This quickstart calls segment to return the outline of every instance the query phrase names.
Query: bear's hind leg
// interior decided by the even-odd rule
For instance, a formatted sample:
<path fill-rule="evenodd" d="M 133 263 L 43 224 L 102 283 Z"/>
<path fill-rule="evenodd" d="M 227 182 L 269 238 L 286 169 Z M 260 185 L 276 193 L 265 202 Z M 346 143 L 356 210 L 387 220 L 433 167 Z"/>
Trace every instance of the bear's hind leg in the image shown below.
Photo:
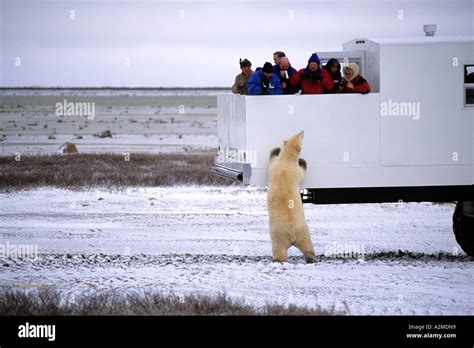
<path fill-rule="evenodd" d="M 288 250 L 291 244 L 288 233 L 285 227 L 282 226 L 286 225 L 280 221 L 278 222 L 270 222 L 270 236 L 272 248 L 272 254 L 274 262 L 288 262 Z"/>
<path fill-rule="evenodd" d="M 289 245 L 280 240 L 272 240 L 272 250 L 273 262 L 287 262 L 288 260 L 288 251 Z"/>
<path fill-rule="evenodd" d="M 314 252 L 315 251 L 311 252 L 304 253 L 304 256 L 306 263 L 315 263 L 316 261 L 316 257 L 314 253 Z"/>
<path fill-rule="evenodd" d="M 298 238 L 297 239 L 295 243 L 295 246 L 303 253 L 306 263 L 313 263 L 316 261 L 316 257 L 314 252 L 314 248 L 312 243 L 311 238 L 308 227 L 305 225 L 299 233 L 297 233 Z"/>
<path fill-rule="evenodd" d="M 277 250 L 276 251 L 274 247 L 273 250 L 272 255 L 273 253 L 272 261 L 275 262 L 286 262 L 288 261 L 288 257 L 287 250 L 282 249 L 284 248 L 280 248 Z"/>

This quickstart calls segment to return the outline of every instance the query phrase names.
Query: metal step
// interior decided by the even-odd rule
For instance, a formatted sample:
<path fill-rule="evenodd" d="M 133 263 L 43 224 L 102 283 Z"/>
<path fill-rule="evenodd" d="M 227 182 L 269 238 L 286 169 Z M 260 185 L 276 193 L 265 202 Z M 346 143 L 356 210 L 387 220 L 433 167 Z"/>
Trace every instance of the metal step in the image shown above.
<path fill-rule="evenodd" d="M 213 173 L 222 177 L 243 182 L 243 171 L 236 170 L 231 168 L 216 164 L 209 166 L 209 170 Z"/>

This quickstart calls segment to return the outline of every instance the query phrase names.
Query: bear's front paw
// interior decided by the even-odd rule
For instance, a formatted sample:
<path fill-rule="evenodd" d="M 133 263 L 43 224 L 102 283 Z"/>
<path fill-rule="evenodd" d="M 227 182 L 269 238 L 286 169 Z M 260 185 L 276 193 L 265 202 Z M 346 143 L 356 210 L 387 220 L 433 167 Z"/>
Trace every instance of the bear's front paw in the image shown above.
<path fill-rule="evenodd" d="M 280 153 L 281 149 L 278 147 L 279 148 L 275 148 L 271 150 L 270 156 L 270 160 L 274 157 L 278 156 Z"/>
<path fill-rule="evenodd" d="M 301 158 L 300 157 L 298 162 L 300 167 L 304 169 L 305 171 L 307 168 L 307 164 L 305 160 Z"/>

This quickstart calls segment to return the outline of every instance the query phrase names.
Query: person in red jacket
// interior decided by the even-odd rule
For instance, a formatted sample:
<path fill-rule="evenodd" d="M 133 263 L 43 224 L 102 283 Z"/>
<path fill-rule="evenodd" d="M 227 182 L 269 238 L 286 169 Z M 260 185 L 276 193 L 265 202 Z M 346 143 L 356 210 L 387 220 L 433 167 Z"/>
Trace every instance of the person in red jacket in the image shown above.
<path fill-rule="evenodd" d="M 343 69 L 344 77 L 338 88 L 337 93 L 357 93 L 366 94 L 370 92 L 371 90 L 370 86 L 366 80 L 359 74 L 359 69 L 357 63 L 347 63 Z"/>
<path fill-rule="evenodd" d="M 305 68 L 300 70 L 290 78 L 290 84 L 301 89 L 301 94 L 321 94 L 331 90 L 335 87 L 332 79 L 328 72 L 322 69 L 320 61 L 318 55 L 314 52 L 308 60 L 308 66 Z"/>

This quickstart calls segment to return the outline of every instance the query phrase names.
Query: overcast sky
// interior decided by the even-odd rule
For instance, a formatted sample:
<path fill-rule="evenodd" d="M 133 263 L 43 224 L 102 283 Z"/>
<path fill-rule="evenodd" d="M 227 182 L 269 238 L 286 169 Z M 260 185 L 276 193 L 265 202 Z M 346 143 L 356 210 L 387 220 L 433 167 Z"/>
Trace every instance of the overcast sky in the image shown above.
<path fill-rule="evenodd" d="M 163 87 L 230 86 L 239 70 L 238 57 L 249 58 L 255 67 L 272 60 L 272 53 L 277 50 L 285 50 L 295 68 L 303 68 L 312 52 L 342 50 L 342 43 L 355 38 L 393 37 L 420 37 L 424 35 L 421 25 L 437 23 L 437 36 L 474 35 L 474 0 L 346 1 L 171 1 L 63 0 L 0 0 L 0 86 L 70 86 Z"/>

